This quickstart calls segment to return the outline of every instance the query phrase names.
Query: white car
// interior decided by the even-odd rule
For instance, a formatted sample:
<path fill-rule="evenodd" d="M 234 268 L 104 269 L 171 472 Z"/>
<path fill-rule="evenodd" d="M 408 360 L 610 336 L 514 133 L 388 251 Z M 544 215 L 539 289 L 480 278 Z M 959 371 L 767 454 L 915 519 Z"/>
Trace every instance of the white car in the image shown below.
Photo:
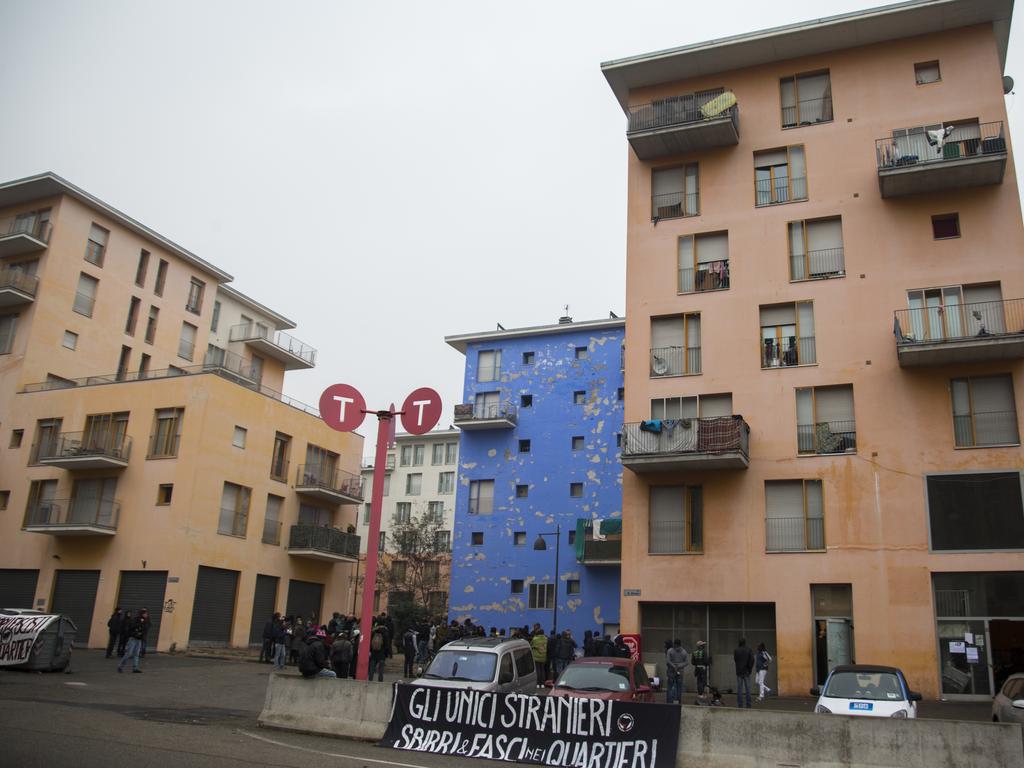
<path fill-rule="evenodd" d="M 992 718 L 993 722 L 1016 723 L 1024 724 L 1024 673 L 1017 673 L 1010 676 L 1004 683 L 1000 691 L 994 698 L 992 708 Z"/>
<path fill-rule="evenodd" d="M 831 672 L 822 688 L 812 688 L 810 694 L 819 697 L 814 712 L 825 714 L 841 714 L 845 715 L 913 719 L 917 717 L 917 704 L 922 698 L 921 694 L 911 691 L 902 672 L 898 668 L 869 665 L 844 665 L 835 667 Z"/>

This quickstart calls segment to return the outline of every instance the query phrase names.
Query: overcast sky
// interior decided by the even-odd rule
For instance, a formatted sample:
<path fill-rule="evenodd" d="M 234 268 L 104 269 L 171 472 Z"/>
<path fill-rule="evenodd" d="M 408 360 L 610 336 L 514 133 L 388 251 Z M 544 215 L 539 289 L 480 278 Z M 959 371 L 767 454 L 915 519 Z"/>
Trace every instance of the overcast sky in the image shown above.
<path fill-rule="evenodd" d="M 14 179 L 50 169 L 234 275 L 235 287 L 298 322 L 294 335 L 320 350 L 316 369 L 288 374 L 287 393 L 312 404 L 329 383 L 347 382 L 362 390 L 371 409 L 401 402 L 417 385 L 437 388 L 445 403 L 444 427 L 461 397 L 463 356 L 443 343 L 444 335 L 551 323 L 565 310 L 579 321 L 624 313 L 626 162 L 625 119 L 598 68 L 601 61 L 881 5 L 857 0 L 778 0 L 771 2 L 430 2 L 78 1 L 0 0 L 0 179 Z M 1020 77 L 1020 24 L 1015 21 L 1006 71 Z M 368 423 L 360 431 L 372 440 L 376 430 Z M 1012 138 L 1023 147 L 1018 124 Z"/>

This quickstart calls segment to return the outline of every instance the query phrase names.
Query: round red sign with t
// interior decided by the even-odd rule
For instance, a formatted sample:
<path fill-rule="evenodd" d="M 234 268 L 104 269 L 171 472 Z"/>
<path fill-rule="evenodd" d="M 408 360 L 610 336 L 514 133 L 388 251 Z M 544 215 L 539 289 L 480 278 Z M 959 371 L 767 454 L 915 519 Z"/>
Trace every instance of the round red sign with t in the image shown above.
<path fill-rule="evenodd" d="M 353 387 L 346 384 L 334 384 L 324 390 L 319 401 L 319 407 L 322 420 L 334 430 L 346 432 L 356 430 L 364 420 L 366 407 L 364 397 Z"/>
<path fill-rule="evenodd" d="M 437 424 L 442 412 L 441 396 L 434 390 L 425 386 L 412 392 L 403 403 L 401 419 L 403 427 L 407 432 L 416 435 L 428 432 Z"/>

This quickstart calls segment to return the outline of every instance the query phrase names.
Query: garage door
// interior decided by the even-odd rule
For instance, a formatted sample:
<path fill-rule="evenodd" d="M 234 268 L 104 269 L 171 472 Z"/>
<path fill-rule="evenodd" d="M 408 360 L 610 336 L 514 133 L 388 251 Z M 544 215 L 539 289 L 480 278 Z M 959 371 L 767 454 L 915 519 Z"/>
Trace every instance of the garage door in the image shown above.
<path fill-rule="evenodd" d="M 52 612 L 69 616 L 74 622 L 77 628 L 75 639 L 76 646 L 88 647 L 99 579 L 101 571 L 71 570 L 57 570 L 52 603 Z M 105 638 L 97 644 L 105 642 Z"/>
<path fill-rule="evenodd" d="M 199 566 L 189 636 L 189 645 L 200 644 L 226 646 L 230 643 L 239 573 L 238 571 L 203 566 Z"/>
<path fill-rule="evenodd" d="M 323 584 L 294 580 L 289 580 L 289 588 L 287 600 L 286 615 L 301 616 L 306 622 L 315 615 L 319 620 L 322 600 Z"/>
<path fill-rule="evenodd" d="M 273 576 L 258 574 L 256 583 L 251 622 L 249 644 L 258 647 L 262 645 L 262 638 L 263 628 L 266 622 L 275 612 L 276 599 L 279 579 Z"/>
<path fill-rule="evenodd" d="M 158 643 L 168 571 L 121 571 L 120 584 L 117 603 L 122 609 L 136 611 L 142 608 L 148 608 L 151 622 L 146 645 L 147 649 L 155 649 Z"/>
<path fill-rule="evenodd" d="M 0 571 L 0 607 L 7 608 L 34 608 L 35 593 L 39 574 L 39 570 L 26 570 L 4 569 Z"/>

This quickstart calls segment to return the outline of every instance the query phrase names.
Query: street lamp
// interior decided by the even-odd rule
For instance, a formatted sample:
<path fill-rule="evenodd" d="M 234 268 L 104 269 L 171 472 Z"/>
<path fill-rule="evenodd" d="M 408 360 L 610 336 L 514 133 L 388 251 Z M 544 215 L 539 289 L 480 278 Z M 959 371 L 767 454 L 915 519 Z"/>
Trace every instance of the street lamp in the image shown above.
<path fill-rule="evenodd" d="M 551 536 L 555 537 L 556 544 L 555 549 L 554 594 L 553 605 L 553 634 L 557 635 L 557 586 L 559 575 L 558 571 L 559 565 L 560 535 L 561 530 L 560 524 L 556 526 L 556 532 L 543 533 L 539 533 L 533 545 L 534 551 L 543 551 L 547 550 L 547 545 L 544 539 L 545 536 Z"/>

